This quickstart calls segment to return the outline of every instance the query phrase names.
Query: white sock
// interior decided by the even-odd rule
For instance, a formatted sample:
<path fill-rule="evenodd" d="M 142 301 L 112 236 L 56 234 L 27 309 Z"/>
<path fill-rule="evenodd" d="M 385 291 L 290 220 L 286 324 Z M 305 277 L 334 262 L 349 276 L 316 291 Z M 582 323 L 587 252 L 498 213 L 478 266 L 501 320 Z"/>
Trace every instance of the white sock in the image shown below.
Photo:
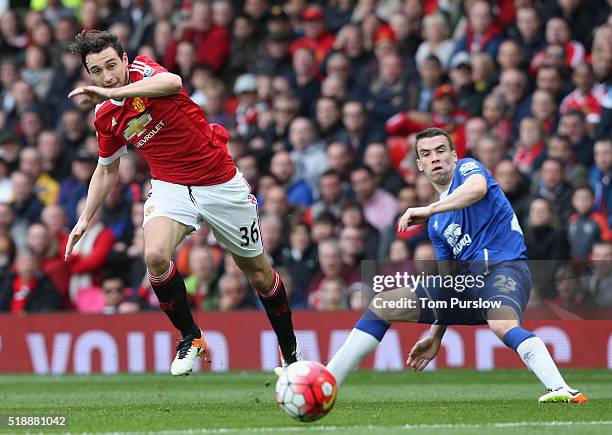
<path fill-rule="evenodd" d="M 565 382 L 543 341 L 538 336 L 527 339 L 520 343 L 516 350 L 523 361 L 536 375 L 540 381 L 544 384 L 547 389 L 555 389 L 561 387 L 569 388 Z"/>
<path fill-rule="evenodd" d="M 340 385 L 349 373 L 360 363 L 363 358 L 375 349 L 380 342 L 373 336 L 367 333 L 357 329 L 353 329 L 344 343 L 336 353 L 326 367 L 335 377 L 337 385 Z"/>

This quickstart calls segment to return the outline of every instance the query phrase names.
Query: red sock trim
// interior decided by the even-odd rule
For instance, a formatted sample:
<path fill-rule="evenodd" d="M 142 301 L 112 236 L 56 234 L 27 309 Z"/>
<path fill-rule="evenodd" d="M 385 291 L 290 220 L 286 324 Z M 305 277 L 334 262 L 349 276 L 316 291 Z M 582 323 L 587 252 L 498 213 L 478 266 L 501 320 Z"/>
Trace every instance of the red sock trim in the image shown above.
<path fill-rule="evenodd" d="M 271 298 L 275 297 L 278 293 L 278 292 L 281 287 L 281 281 L 280 277 L 276 271 L 274 271 L 274 277 L 272 285 L 264 292 L 260 291 L 260 295 L 264 298 Z"/>
<path fill-rule="evenodd" d="M 153 276 L 149 273 L 149 279 L 152 285 L 157 286 L 162 286 L 168 283 L 174 276 L 177 270 L 174 262 L 170 261 L 169 269 L 163 274 L 159 276 Z"/>

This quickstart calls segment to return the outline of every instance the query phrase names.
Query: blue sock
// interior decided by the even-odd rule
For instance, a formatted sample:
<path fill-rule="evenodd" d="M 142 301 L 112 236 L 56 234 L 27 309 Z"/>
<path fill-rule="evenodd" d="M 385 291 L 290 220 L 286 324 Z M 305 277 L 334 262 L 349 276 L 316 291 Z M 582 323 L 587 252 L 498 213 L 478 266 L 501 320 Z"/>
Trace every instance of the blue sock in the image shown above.
<path fill-rule="evenodd" d="M 516 326 L 508 331 L 503 337 L 503 341 L 506 346 L 516 351 L 519 345 L 528 338 L 535 337 L 535 334 L 526 330 L 520 326 Z"/>
<path fill-rule="evenodd" d="M 382 319 L 369 309 L 366 309 L 363 314 L 354 327 L 354 328 L 362 331 L 367 333 L 371 335 L 379 341 L 381 341 L 384 336 L 390 325 L 389 323 Z"/>

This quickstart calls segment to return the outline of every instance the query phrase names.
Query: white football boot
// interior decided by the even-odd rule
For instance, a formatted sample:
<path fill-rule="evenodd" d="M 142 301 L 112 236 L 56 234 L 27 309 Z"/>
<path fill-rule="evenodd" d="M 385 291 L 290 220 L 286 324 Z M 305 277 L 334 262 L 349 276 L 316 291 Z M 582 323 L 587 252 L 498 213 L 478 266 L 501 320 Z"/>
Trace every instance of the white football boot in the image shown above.
<path fill-rule="evenodd" d="M 281 366 L 274 369 L 274 373 L 278 376 L 282 373 L 282 369 L 283 371 L 289 365 L 286 361 L 282 352 L 279 346 L 279 354 Z M 294 352 L 295 360 L 298 361 L 304 360 L 299 346 L 299 344 L 296 340 L 296 348 Z"/>
<path fill-rule="evenodd" d="M 574 403 L 588 403 L 588 398 L 583 394 L 580 391 L 566 387 L 560 387 L 553 390 L 549 388 L 549 392 L 539 398 L 539 403 L 553 403 L 557 402 Z"/>
<path fill-rule="evenodd" d="M 189 335 L 183 338 L 177 345 L 177 352 L 171 366 L 171 374 L 174 376 L 188 376 L 192 371 L 196 358 L 200 356 L 206 349 L 206 344 L 201 331 L 201 336 L 196 339 L 193 335 Z"/>

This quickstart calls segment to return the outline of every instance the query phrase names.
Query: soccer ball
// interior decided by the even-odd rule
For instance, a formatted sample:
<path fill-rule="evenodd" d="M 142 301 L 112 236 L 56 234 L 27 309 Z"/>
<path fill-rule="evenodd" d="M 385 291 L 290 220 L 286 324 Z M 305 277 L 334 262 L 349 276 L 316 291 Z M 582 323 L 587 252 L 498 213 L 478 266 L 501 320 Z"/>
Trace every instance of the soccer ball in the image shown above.
<path fill-rule="evenodd" d="M 277 380 L 275 391 L 277 404 L 289 416 L 297 420 L 305 422 L 318 420 L 330 412 L 335 402 L 337 389 L 335 380 L 332 374 L 321 363 L 310 361 L 298 361 L 288 366 Z"/>

